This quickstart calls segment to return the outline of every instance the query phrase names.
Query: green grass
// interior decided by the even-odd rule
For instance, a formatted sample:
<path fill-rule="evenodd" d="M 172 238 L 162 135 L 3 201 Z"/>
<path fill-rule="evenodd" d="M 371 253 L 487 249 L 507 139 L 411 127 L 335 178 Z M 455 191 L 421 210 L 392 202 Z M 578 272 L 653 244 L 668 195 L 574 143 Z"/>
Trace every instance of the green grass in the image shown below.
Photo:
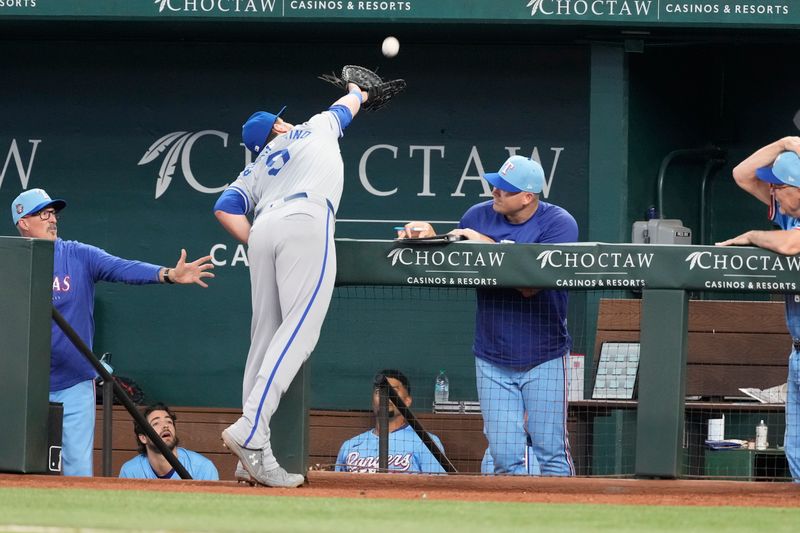
<path fill-rule="evenodd" d="M 372 529 L 394 532 L 456 531 L 460 533 L 481 532 L 584 532 L 588 531 L 637 532 L 679 531 L 683 533 L 712 531 L 716 533 L 766 531 L 772 533 L 796 531 L 800 520 L 800 509 L 728 507 L 688 507 L 459 502 L 424 500 L 402 500 L 307 498 L 270 496 L 267 491 L 258 496 L 222 494 L 64 489 L 20 489 L 0 488 L 0 532 L 12 530 L 9 526 L 32 526 L 104 530 L 141 531 L 282 531 L 320 533 L 331 531 L 364 531 Z"/>

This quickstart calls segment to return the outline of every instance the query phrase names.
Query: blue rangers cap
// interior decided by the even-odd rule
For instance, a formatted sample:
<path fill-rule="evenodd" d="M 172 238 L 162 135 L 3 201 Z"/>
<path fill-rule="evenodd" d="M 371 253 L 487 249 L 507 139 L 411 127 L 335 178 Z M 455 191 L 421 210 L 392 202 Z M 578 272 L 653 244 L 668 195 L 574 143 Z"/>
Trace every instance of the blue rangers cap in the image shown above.
<path fill-rule="evenodd" d="M 523 156 L 512 156 L 506 160 L 497 173 L 488 173 L 483 176 L 494 187 L 507 192 L 528 192 L 538 194 L 542 192 L 544 184 L 544 173 L 543 169 L 539 163 Z"/>
<path fill-rule="evenodd" d="M 800 158 L 794 151 L 784 151 L 775 159 L 772 165 L 759 168 L 756 170 L 756 174 L 759 179 L 768 183 L 778 185 L 788 185 L 796 187 L 800 187 Z"/>
<path fill-rule="evenodd" d="M 18 223 L 20 219 L 28 215 L 36 213 L 48 207 L 53 206 L 57 212 L 66 207 L 66 201 L 59 199 L 51 199 L 44 189 L 36 188 L 25 191 L 19 195 L 12 201 L 11 208 L 12 217 L 14 225 Z"/>
<path fill-rule="evenodd" d="M 260 153 L 266 143 L 267 138 L 271 132 L 274 125 L 277 120 L 285 110 L 285 104 L 277 114 L 261 111 L 253 113 L 244 124 L 242 128 L 242 137 L 245 145 L 249 150 L 255 154 Z"/>

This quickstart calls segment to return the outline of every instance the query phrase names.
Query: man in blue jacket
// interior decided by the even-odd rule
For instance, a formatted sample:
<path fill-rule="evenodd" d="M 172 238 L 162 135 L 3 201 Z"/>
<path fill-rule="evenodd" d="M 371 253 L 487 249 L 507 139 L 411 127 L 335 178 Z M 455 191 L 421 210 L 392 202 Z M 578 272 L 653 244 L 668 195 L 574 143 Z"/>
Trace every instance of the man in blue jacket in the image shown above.
<path fill-rule="evenodd" d="M 532 439 L 532 447 L 543 476 L 569 476 L 575 473 L 570 451 L 567 429 L 568 358 L 572 340 L 567 329 L 567 291 L 523 287 L 519 288 L 476 288 L 477 304 L 473 350 L 475 357 L 478 394 L 495 473 L 525 475 L 529 474 L 524 455 L 528 436 Z M 521 156 L 511 156 L 497 172 L 484 174 L 484 178 L 493 186 L 493 199 L 473 206 L 463 215 L 457 228 L 449 232 L 468 240 L 489 243 L 570 243 L 578 240 L 578 228 L 575 219 L 563 208 L 540 200 L 545 181 L 543 169 L 538 162 Z M 433 236 L 436 232 L 428 222 L 412 221 L 397 233 L 399 237 L 416 238 Z M 523 414 L 528 411 L 527 423 L 523 425 Z"/>
<path fill-rule="evenodd" d="M 127 260 L 108 254 L 102 249 L 75 241 L 65 241 L 59 238 L 57 230 L 58 214 L 67 205 L 64 200 L 51 198 L 43 189 L 30 189 L 20 194 L 11 204 L 12 220 L 21 236 L 54 241 L 53 305 L 91 349 L 93 343 L 95 283 L 99 281 L 120 282 L 131 284 L 173 283 L 186 284 L 195 283 L 207 288 L 203 279 L 214 277 L 209 255 L 187 264 L 184 249 L 176 266 L 169 268 L 142 262 Z M 55 323 L 52 323 L 50 384 L 50 401 L 63 404 L 64 412 L 62 438 L 62 473 L 69 476 L 92 476 L 93 470 L 92 452 L 95 421 L 95 370 Z"/>

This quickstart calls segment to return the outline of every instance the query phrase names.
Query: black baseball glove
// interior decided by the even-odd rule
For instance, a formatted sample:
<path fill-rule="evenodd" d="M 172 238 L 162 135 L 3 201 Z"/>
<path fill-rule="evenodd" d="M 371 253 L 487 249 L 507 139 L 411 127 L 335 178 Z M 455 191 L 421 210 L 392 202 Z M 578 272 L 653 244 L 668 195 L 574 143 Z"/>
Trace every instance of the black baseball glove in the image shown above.
<path fill-rule="evenodd" d="M 353 65 L 345 65 L 342 69 L 340 77 L 335 74 L 323 74 L 319 78 L 347 91 L 347 83 L 353 83 L 369 94 L 367 100 L 362 106 L 363 110 L 374 111 L 382 108 L 392 99 L 406 88 L 406 80 L 400 79 L 385 81 L 374 72 L 364 67 Z"/>

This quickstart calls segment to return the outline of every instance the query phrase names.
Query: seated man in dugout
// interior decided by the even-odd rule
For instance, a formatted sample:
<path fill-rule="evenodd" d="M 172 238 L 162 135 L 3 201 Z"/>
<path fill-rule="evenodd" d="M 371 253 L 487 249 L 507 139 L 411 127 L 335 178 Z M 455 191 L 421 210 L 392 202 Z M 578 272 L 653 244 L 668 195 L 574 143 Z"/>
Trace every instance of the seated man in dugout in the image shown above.
<path fill-rule="evenodd" d="M 407 408 L 412 405 L 411 388 L 408 378 L 399 370 L 386 369 L 376 373 L 373 384 L 372 408 L 375 421 L 375 427 L 344 442 L 339 452 L 336 463 L 336 471 L 343 472 L 376 473 L 379 469 L 379 429 L 378 412 L 380 399 L 379 391 L 381 376 L 385 377 Z M 388 406 L 388 429 L 389 433 L 388 452 L 388 470 L 418 473 L 445 473 L 444 468 L 425 445 L 390 400 Z M 439 438 L 435 435 L 427 433 L 442 452 L 443 447 Z"/>
<path fill-rule="evenodd" d="M 191 476 L 195 480 L 219 480 L 218 472 L 215 466 L 210 460 L 195 452 L 179 447 L 179 440 L 176 430 L 176 418 L 173 412 L 163 403 L 157 403 L 150 406 L 144 411 L 143 415 L 147 422 L 159 436 Z M 122 465 L 119 478 L 153 479 L 179 479 L 181 478 L 152 441 L 146 436 L 145 430 L 135 422 L 134 428 L 139 454 Z"/>

